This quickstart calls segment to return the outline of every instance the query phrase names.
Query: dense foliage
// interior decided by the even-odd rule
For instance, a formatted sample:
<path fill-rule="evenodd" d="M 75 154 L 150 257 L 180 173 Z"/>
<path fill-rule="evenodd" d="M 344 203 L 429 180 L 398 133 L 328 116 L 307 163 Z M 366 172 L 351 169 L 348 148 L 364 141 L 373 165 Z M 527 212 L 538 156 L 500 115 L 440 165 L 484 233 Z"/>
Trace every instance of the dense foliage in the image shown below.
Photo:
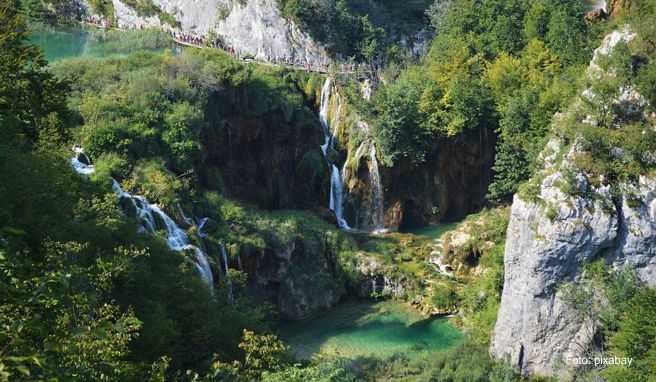
<path fill-rule="evenodd" d="M 455 267 L 455 277 L 437 276 L 426 260 L 436 244 L 397 233 L 379 237 L 345 234 L 308 211 L 263 211 L 227 197 L 222 170 L 206 157 L 230 124 L 265 121 L 268 129 L 294 136 L 318 129 L 314 111 L 321 77 L 241 63 L 217 51 L 141 52 L 125 57 L 72 59 L 48 67 L 38 50 L 29 44 L 24 20 L 55 21 L 66 2 L 0 0 L 0 173 L 5 181 L 0 183 L 0 380 L 211 381 L 511 381 L 519 378 L 512 369 L 489 358 L 487 348 L 498 309 L 503 279 L 503 243 L 508 220 L 508 209 L 486 210 L 465 220 L 456 231 L 468 236 L 456 246 L 447 236 L 444 243 L 445 260 Z M 429 18 L 438 34 L 422 63 L 391 72 L 369 103 L 352 102 L 371 123 L 381 158 L 389 166 L 404 160 L 417 165 L 429 160 L 439 139 L 453 143 L 494 132 L 498 136 L 495 178 L 488 198 L 501 203 L 533 174 L 554 113 L 563 109 L 580 90 L 577 80 L 589 61 L 599 26 L 584 19 L 586 1 L 470 0 L 436 1 L 425 15 L 428 2 L 281 0 L 282 13 L 308 30 L 337 54 L 378 63 L 395 55 L 394 41 Z M 332 275 L 312 261 L 298 262 L 294 271 L 308 282 L 307 293 L 360 284 L 357 260 L 364 255 L 381 263 L 388 277 L 405 280 L 405 299 L 444 312 L 460 311 L 457 322 L 464 329 L 468 341 L 446 352 L 378 359 L 320 359 L 299 363 L 291 359 L 286 345 L 272 333 L 274 311 L 268 303 L 253 302 L 246 271 L 230 269 L 230 295 L 225 275 L 209 290 L 198 276 L 190 255 L 170 250 L 160 235 L 142 234 L 134 216 L 121 210 L 109 185 L 112 178 L 173 214 L 207 216 L 203 238 L 192 224 L 187 233 L 213 257 L 224 244 L 230 259 L 256 263 L 256 255 L 285 252 L 291 245 L 331 259 Z M 656 102 L 654 2 L 637 1 L 627 16 L 640 36 L 634 43 L 619 45 L 617 51 L 599 65 L 613 74 L 584 85 L 604 99 L 601 103 L 580 98 L 581 112 L 594 118 L 596 125 L 575 123 L 555 133 L 568 142 L 581 138 L 590 155 L 577 158 L 578 167 L 613 182 L 630 182 L 654 166 L 642 153 L 654 150 L 656 139 L 643 117 L 624 113 L 617 107 L 618 89 L 634 86 L 649 103 Z M 629 271 L 611 272 L 598 263 L 590 265 L 584 279 L 561 290 L 571 304 L 600 328 L 600 344 L 612 355 L 634 357 L 636 367 L 589 371 L 583 377 L 603 377 L 610 381 L 643 381 L 656 375 L 656 296 Z M 135 34 L 98 33 L 107 53 L 123 53 L 167 46 L 162 35 L 152 31 Z M 69 164 L 69 146 L 80 143 L 94 160 L 96 173 L 87 178 L 74 173 Z M 310 184 L 326 175 L 325 161 L 317 150 L 306 155 L 298 166 Z M 167 17 L 151 0 L 125 1 L 141 15 Z M 112 2 L 95 0 L 88 2 L 94 11 L 112 18 Z M 223 271 L 218 261 L 210 260 L 216 276 Z M 626 156 L 612 154 L 619 147 Z"/>
<path fill-rule="evenodd" d="M 439 33 L 433 41 L 431 50 L 420 65 L 408 67 L 393 82 L 377 91 L 372 107 L 364 106 L 365 111 L 374 121 L 376 139 L 387 166 L 406 159 L 415 164 L 421 164 L 431 155 L 438 140 L 446 138 L 453 140 L 472 138 L 495 130 L 499 137 L 495 167 L 495 179 L 490 189 L 490 200 L 500 201 L 512 194 L 532 173 L 537 154 L 544 144 L 551 116 L 565 105 L 575 89 L 572 85 L 591 56 L 590 30 L 596 28 L 586 22 L 583 16 L 588 4 L 584 1 L 471 1 L 438 2 L 430 10 L 431 19 Z"/>
<path fill-rule="evenodd" d="M 577 371 L 582 377 L 591 378 L 602 375 L 608 382 L 631 381 L 646 381 L 654 378 L 656 374 L 655 364 L 656 346 L 656 326 L 653 319 L 656 315 L 656 289 L 648 287 L 641 283 L 635 273 L 628 269 L 609 270 L 602 261 L 587 264 L 581 280 L 561 286 L 562 295 L 566 302 L 576 309 L 579 315 L 591 323 L 589 330 L 596 332 L 598 337 L 592 348 L 580 349 L 588 356 L 600 355 L 632 358 L 632 367 L 624 365 L 612 365 L 606 368 L 585 368 Z"/>
<path fill-rule="evenodd" d="M 83 179 L 69 167 L 67 147 L 78 116 L 67 107 L 70 85 L 52 76 L 36 48 L 25 44 L 26 30 L 16 2 L 5 1 L 0 4 L 0 72 L 5 81 L 0 85 L 1 171 L 4 178 L 13 180 L 0 184 L 2 222 L 0 226 L 0 312 L 0 380 L 144 380 L 157 375 L 168 366 L 169 373 L 190 368 L 202 368 L 213 354 L 225 360 L 239 359 L 244 352 L 238 348 L 242 329 L 262 330 L 264 314 L 244 297 L 236 296 L 237 304 L 227 304 L 224 293 L 212 298 L 188 257 L 170 251 L 162 239 L 138 233 L 136 221 L 120 213 L 115 197 L 102 174 L 113 173 L 131 152 L 106 150 L 105 171 L 99 171 L 96 182 Z M 142 177 L 155 197 L 166 200 L 168 183 L 167 171 L 154 162 L 135 162 L 133 177 Z M 172 129 L 195 117 L 188 103 L 173 107 L 165 119 Z M 161 137 L 170 149 L 171 163 L 182 163 L 173 152 L 185 152 L 184 137 L 165 137 Z M 72 97 L 74 110 L 84 110 Z"/>
<path fill-rule="evenodd" d="M 427 24 L 424 12 L 431 2 L 427 0 L 412 0 L 401 3 L 395 0 L 371 1 L 341 0 L 279 0 L 279 6 L 284 17 L 292 20 L 318 41 L 324 43 L 331 52 L 345 59 L 351 58 L 372 63 L 379 63 L 384 59 L 396 59 L 400 49 L 398 42 L 401 38 L 411 35 Z"/>

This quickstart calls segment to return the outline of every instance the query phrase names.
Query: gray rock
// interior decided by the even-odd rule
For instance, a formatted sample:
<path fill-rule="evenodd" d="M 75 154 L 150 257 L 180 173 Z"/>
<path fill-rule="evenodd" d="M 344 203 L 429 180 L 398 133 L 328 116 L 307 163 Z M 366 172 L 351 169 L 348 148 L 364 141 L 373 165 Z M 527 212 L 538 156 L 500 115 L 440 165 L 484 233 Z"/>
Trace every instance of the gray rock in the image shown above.
<path fill-rule="evenodd" d="M 282 61 L 323 66 L 328 66 L 330 60 L 324 48 L 319 45 L 292 23 L 281 16 L 276 0 L 251 0 L 247 1 L 229 0 L 195 0 L 191 3 L 187 0 L 152 0 L 154 4 L 174 17 L 181 25 L 176 31 L 200 37 L 212 34 L 222 39 L 229 47 L 233 47 L 240 56 L 251 56 L 256 59 L 271 62 L 278 62 Z M 118 0 L 112 0 L 114 7 L 115 21 L 119 28 L 131 29 L 135 28 L 158 27 L 170 29 L 169 25 L 163 25 L 157 16 L 144 17 L 138 15 L 136 11 Z"/>
<path fill-rule="evenodd" d="M 507 235 L 504 261 L 505 275 L 501 304 L 491 345 L 491 354 L 519 368 L 523 374 L 554 375 L 567 379 L 572 357 L 580 356 L 590 348 L 595 331 L 595 324 L 579 314 L 563 300 L 560 286 L 580 278 L 582 265 L 591 260 L 602 259 L 615 268 L 630 267 L 647 285 L 656 285 L 656 179 L 641 177 L 637 185 L 619 185 L 623 191 L 621 197 L 612 197 L 608 186 L 597 188 L 591 186 L 585 175 L 571 166 L 574 155 L 583 149 L 576 141 L 560 163 L 556 162 L 558 152 L 564 149 L 558 140 L 552 139 L 543 152 L 540 190 L 537 201 L 524 200 L 516 194 L 513 202 Z M 608 54 L 616 42 L 629 40 L 633 36 L 626 30 L 609 34 L 597 51 L 588 74 L 593 75 L 598 68 L 594 62 L 600 54 Z M 559 187 L 565 181 L 578 192 L 564 193 Z"/>

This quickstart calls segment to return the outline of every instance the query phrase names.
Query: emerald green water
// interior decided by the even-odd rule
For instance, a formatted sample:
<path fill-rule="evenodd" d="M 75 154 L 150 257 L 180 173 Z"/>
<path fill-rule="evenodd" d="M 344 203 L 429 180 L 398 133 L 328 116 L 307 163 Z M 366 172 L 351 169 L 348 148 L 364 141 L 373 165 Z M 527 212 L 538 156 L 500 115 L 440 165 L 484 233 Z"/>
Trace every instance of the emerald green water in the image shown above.
<path fill-rule="evenodd" d="M 317 354 L 354 358 L 361 356 L 387 357 L 399 352 L 410 357 L 423 351 L 445 350 L 462 340 L 462 334 L 445 319 L 426 319 L 414 310 L 396 302 L 364 303 L 351 302 L 343 304 L 317 318 L 301 322 L 289 323 L 281 329 L 281 336 L 290 346 L 295 356 L 300 359 L 307 359 Z"/>
<path fill-rule="evenodd" d="M 407 233 L 411 233 L 416 235 L 421 236 L 427 237 L 433 239 L 438 239 L 443 233 L 447 232 L 456 228 L 458 223 L 446 223 L 442 224 L 432 224 L 427 226 L 405 230 L 402 232 Z"/>
<path fill-rule="evenodd" d="M 161 32 L 152 30 L 142 31 L 109 31 L 91 28 L 78 28 L 68 27 L 46 28 L 39 27 L 31 31 L 30 42 L 40 47 L 46 59 L 50 62 L 55 62 L 63 59 L 75 57 L 92 57 L 101 58 L 111 56 L 122 56 L 141 51 L 162 51 L 166 49 L 173 49 L 174 45 L 167 35 Z"/>

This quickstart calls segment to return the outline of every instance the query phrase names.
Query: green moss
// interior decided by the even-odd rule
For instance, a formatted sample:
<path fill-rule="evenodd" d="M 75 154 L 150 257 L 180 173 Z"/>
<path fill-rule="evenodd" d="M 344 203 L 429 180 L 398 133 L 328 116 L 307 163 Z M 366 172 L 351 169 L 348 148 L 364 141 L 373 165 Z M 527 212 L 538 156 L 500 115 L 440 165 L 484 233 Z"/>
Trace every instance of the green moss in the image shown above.
<path fill-rule="evenodd" d="M 152 202 L 158 202 L 165 206 L 170 207 L 174 205 L 179 199 L 178 194 L 182 192 L 184 186 L 183 182 L 175 177 L 164 165 L 162 161 L 152 160 L 143 160 L 138 162 L 132 172 L 130 177 L 123 182 L 124 187 L 129 190 L 136 190 L 138 194 L 142 195 Z"/>
<path fill-rule="evenodd" d="M 114 11 L 113 2 L 110 0 L 89 0 L 89 5 L 91 9 L 92 13 L 103 16 L 112 24 L 114 20 Z"/>
<path fill-rule="evenodd" d="M 123 3 L 136 11 L 139 16 L 146 17 L 157 16 L 161 22 L 169 25 L 173 27 L 178 27 L 179 23 L 173 15 L 161 9 L 161 7 L 156 4 L 151 0 L 123 0 Z"/>
<path fill-rule="evenodd" d="M 539 203 L 543 200 L 540 198 L 541 186 L 543 178 L 539 175 L 535 175 L 528 181 L 520 185 L 517 194 L 522 200 L 529 202 Z"/>
<path fill-rule="evenodd" d="M 546 208 L 545 214 L 548 219 L 552 222 L 554 222 L 558 216 L 558 207 L 552 204 L 549 204 Z"/>

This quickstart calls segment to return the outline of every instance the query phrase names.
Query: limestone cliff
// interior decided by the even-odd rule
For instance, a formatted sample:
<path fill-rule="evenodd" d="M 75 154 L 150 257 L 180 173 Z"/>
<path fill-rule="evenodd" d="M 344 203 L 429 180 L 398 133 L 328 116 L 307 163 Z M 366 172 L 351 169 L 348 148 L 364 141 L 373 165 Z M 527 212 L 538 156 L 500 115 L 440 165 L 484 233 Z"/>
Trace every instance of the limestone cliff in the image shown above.
<path fill-rule="evenodd" d="M 566 379 L 568 368 L 572 366 L 571 358 L 579 356 L 590 349 L 595 333 L 594 325 L 579 314 L 564 300 L 561 285 L 579 279 L 585 262 L 601 259 L 612 268 L 630 267 L 647 285 L 656 285 L 656 179 L 642 175 L 636 183 L 615 185 L 612 193 L 610 183 L 596 181 L 576 164 L 577 157 L 588 149 L 578 137 L 567 146 L 560 138 L 553 138 L 542 153 L 543 169 L 532 180 L 535 189 L 533 197 L 516 195 L 513 202 L 504 258 L 505 278 L 501 304 L 491 347 L 491 353 L 498 358 L 507 360 L 525 374 L 558 375 Z M 608 53 L 621 41 L 630 41 L 634 35 L 626 30 L 608 35 L 596 52 L 588 73 L 592 78 L 598 69 L 597 60 Z M 644 102 L 639 101 L 639 97 L 630 97 L 635 108 L 644 109 Z M 554 123 L 567 123 L 567 115 L 555 117 Z M 583 97 L 595 97 L 586 90 Z M 594 121 L 582 121 L 596 127 Z M 614 155 L 623 155 L 620 149 Z"/>
<path fill-rule="evenodd" d="M 191 3 L 185 0 L 151 0 L 152 4 L 160 9 L 162 13 L 172 16 L 179 25 L 174 31 L 197 37 L 210 37 L 219 38 L 228 47 L 234 48 L 237 54 L 244 56 L 251 56 L 255 59 L 272 62 L 292 62 L 303 65 L 307 63 L 325 67 L 330 61 L 325 50 L 292 23 L 281 16 L 276 0 L 255 0 L 249 1 L 227 0 L 198 0 Z M 162 27 L 166 29 L 172 28 L 162 21 L 162 17 L 155 15 L 148 16 L 141 14 L 121 0 L 112 0 L 114 23 L 120 28 Z"/>

